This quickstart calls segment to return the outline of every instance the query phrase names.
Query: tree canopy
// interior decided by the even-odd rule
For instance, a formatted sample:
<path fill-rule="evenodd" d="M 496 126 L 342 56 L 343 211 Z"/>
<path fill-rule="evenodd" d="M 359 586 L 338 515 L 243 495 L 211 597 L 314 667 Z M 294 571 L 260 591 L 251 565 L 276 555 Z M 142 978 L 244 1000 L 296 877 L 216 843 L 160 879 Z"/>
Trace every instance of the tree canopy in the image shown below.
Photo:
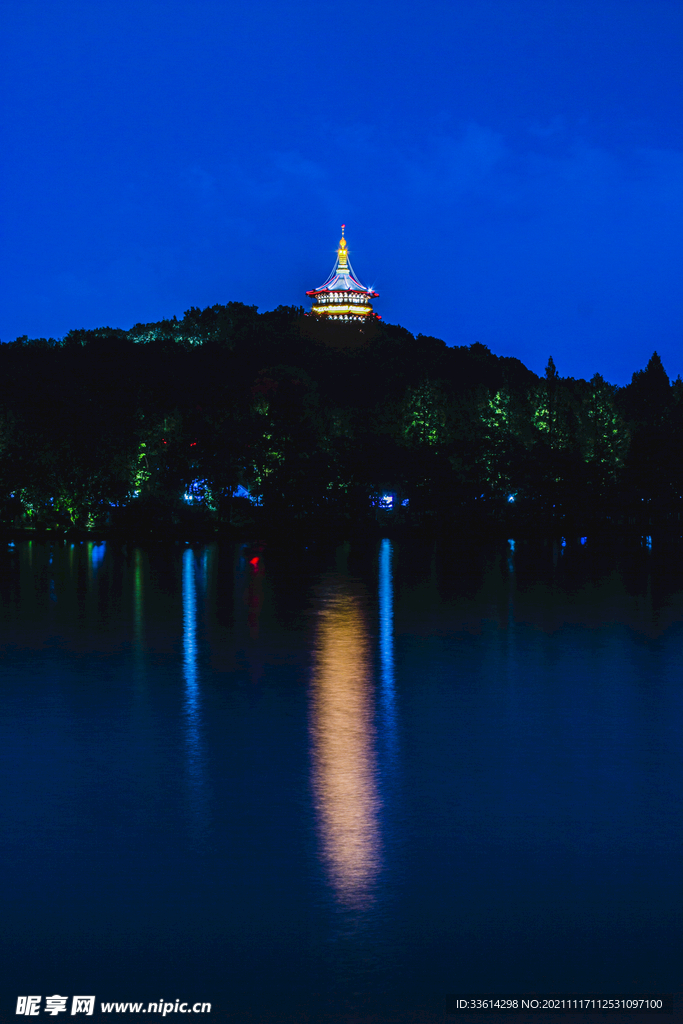
<path fill-rule="evenodd" d="M 650 517 L 679 517 L 683 491 L 679 454 L 683 440 L 683 381 L 670 382 L 657 354 L 620 390 L 596 373 L 590 381 L 561 377 L 551 355 L 543 377 L 536 376 L 516 358 L 495 356 L 482 344 L 449 348 L 442 340 L 385 324 L 320 323 L 294 306 L 259 314 L 254 307 L 233 302 L 184 312 L 183 317 L 121 329 L 71 330 L 62 340 L 21 338 L 0 347 L 0 517 L 5 527 L 145 530 L 247 528 L 270 523 L 362 524 L 391 513 L 393 522 L 447 529 L 456 522 L 541 524 L 645 521 Z"/>

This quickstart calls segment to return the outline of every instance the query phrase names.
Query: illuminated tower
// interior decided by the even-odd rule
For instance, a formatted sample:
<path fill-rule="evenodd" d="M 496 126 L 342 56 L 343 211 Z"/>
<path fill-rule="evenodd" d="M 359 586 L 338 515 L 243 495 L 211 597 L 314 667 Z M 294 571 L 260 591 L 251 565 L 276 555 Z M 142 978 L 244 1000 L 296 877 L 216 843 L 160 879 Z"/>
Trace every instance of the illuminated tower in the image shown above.
<path fill-rule="evenodd" d="M 311 315 L 329 320 L 354 321 L 364 321 L 372 319 L 382 319 L 373 310 L 371 299 L 379 296 L 370 288 L 364 287 L 357 279 L 350 265 L 344 231 L 345 225 L 342 225 L 342 235 L 337 252 L 337 259 L 331 274 L 322 286 L 306 293 L 314 299 Z"/>

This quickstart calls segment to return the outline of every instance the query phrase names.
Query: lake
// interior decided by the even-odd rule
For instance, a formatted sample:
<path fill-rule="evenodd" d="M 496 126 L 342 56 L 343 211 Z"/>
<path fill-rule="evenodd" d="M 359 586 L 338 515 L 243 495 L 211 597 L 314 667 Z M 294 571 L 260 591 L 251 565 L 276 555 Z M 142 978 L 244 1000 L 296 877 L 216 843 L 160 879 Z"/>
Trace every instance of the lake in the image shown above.
<path fill-rule="evenodd" d="M 99 1002 L 211 1002 L 210 1019 L 242 1022 L 465 1021 L 443 1013 L 446 993 L 600 992 L 616 994 L 681 991 L 683 863 L 683 568 L 680 546 L 636 539 L 608 545 L 591 539 L 479 542 L 464 537 L 448 543 L 411 540 L 285 546 L 221 543 L 197 545 L 19 540 L 0 546 L 2 899 L 0 1018 L 14 1019 L 19 995 L 68 996 L 93 994 Z"/>

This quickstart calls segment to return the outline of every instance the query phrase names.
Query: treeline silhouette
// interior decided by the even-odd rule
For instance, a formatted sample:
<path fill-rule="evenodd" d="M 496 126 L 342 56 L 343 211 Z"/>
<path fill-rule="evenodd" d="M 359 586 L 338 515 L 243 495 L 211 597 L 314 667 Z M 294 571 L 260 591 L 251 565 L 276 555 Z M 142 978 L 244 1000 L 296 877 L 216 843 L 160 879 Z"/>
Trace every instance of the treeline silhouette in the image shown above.
<path fill-rule="evenodd" d="M 62 340 L 21 338 L 0 347 L 0 523 L 10 528 L 113 530 L 145 532 L 236 530 L 318 523 L 334 530 L 381 521 L 383 527 L 454 529 L 460 524 L 585 531 L 599 523 L 632 526 L 679 522 L 683 504 L 683 381 L 670 382 L 657 354 L 621 389 L 596 374 L 590 381 L 560 377 L 551 357 L 541 378 L 515 358 L 494 356 L 485 346 L 447 347 L 443 341 L 377 322 L 361 326 L 317 321 L 295 306 L 258 314 L 257 308 L 232 302 L 126 330 L 72 330 Z"/>

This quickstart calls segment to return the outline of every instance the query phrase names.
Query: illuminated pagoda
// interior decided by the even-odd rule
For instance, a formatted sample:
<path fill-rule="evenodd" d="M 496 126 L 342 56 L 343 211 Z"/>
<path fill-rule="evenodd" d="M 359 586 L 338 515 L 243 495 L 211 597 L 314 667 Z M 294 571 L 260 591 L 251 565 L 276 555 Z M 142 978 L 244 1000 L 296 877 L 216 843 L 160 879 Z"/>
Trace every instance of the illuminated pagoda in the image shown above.
<path fill-rule="evenodd" d="M 327 320 L 348 321 L 366 321 L 372 319 L 381 319 L 373 310 L 371 299 L 378 297 L 378 293 L 362 285 L 357 278 L 349 262 L 347 244 L 344 235 L 345 225 L 342 225 L 342 235 L 337 252 L 337 259 L 331 274 L 322 286 L 306 293 L 315 299 L 310 314 Z"/>

